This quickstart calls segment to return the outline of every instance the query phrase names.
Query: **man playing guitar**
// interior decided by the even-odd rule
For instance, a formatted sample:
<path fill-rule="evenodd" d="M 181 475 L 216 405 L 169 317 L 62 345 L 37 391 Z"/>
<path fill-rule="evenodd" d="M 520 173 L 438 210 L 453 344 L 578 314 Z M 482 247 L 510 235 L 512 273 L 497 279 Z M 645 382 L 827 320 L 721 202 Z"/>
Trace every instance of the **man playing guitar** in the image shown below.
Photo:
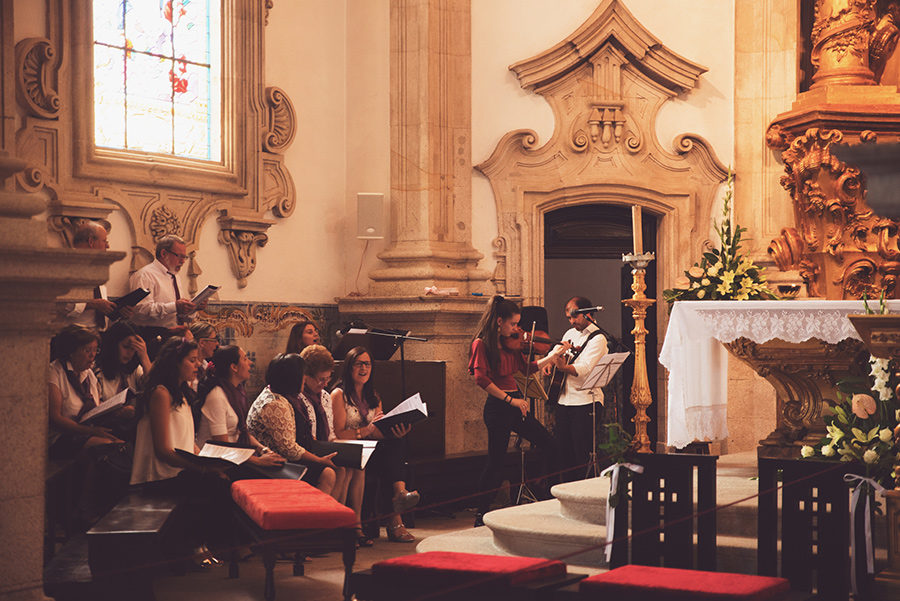
<path fill-rule="evenodd" d="M 564 355 L 558 356 L 556 370 L 563 378 L 556 415 L 556 436 L 559 447 L 561 467 L 567 470 L 562 478 L 569 480 L 581 478 L 590 459 L 592 439 L 591 405 L 593 401 L 603 403 L 603 393 L 598 387 L 592 396 L 588 390 L 578 390 L 584 379 L 607 352 L 607 340 L 590 316 L 590 312 L 578 312 L 593 306 L 590 300 L 581 296 L 574 296 L 565 305 L 565 314 L 572 327 L 563 335 L 562 340 L 571 343 L 573 347 Z"/>

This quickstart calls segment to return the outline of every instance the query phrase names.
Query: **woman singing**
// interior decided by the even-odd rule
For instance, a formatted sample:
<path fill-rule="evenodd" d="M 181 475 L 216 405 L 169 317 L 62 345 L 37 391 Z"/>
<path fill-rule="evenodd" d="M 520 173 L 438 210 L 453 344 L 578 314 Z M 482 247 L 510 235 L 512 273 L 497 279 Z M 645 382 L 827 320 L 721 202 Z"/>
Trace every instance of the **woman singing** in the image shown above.
<path fill-rule="evenodd" d="M 488 510 L 494 492 L 502 482 L 502 468 L 510 434 L 513 430 L 541 449 L 545 456 L 543 461 L 552 463 L 555 456 L 554 443 L 548 431 L 529 412 L 529 403 L 518 389 L 513 375 L 517 372 L 534 374 L 545 366 L 554 363 L 557 357 L 570 348 L 570 344 L 557 345 L 550 354 L 536 362 L 527 363 L 521 350 L 513 349 L 507 342 L 522 334 L 518 327 L 521 310 L 516 303 L 498 295 L 493 297 L 480 321 L 478 331 L 471 345 L 468 369 L 478 385 L 488 393 L 483 412 L 484 421 L 488 431 L 488 458 L 480 479 L 479 490 L 484 492 L 475 519 L 475 527 L 483 525 L 483 515 Z"/>

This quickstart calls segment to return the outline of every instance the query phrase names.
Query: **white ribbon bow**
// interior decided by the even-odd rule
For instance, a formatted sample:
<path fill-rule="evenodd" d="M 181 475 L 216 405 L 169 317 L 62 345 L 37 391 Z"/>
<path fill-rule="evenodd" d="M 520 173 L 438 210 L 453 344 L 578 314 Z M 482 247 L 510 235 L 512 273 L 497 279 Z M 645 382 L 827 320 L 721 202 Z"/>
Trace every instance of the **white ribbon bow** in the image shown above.
<path fill-rule="evenodd" d="M 850 532 L 851 552 L 851 586 L 854 597 L 859 595 L 857 579 L 857 553 L 855 531 L 856 516 L 859 497 L 864 490 L 864 484 L 868 484 L 880 493 L 885 488 L 873 479 L 853 474 L 846 474 L 842 477 L 846 483 L 850 484 L 857 481 L 851 500 Z M 874 554 L 871 528 L 871 519 L 870 496 L 866 494 L 864 527 L 865 533 L 865 543 L 863 551 L 866 560 L 867 574 L 874 575 Z"/>
<path fill-rule="evenodd" d="M 636 473 L 643 473 L 644 467 L 640 465 L 628 463 L 617 463 L 608 467 L 601 472 L 600 477 L 610 474 L 610 491 L 607 498 L 606 511 L 606 520 L 607 540 L 605 552 L 607 565 L 610 562 L 612 550 L 612 545 L 615 534 L 615 507 L 611 506 L 610 499 L 613 495 L 617 494 L 618 488 L 618 481 L 620 472 L 623 467 Z M 623 499 L 618 499 L 619 503 Z"/>

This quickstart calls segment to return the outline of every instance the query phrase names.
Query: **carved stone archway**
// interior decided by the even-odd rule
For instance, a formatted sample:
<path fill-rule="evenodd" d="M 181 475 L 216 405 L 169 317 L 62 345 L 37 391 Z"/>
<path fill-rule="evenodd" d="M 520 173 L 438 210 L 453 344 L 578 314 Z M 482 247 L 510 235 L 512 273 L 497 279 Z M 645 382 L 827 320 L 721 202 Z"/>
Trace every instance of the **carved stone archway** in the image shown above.
<path fill-rule="evenodd" d="M 511 66 L 523 88 L 545 96 L 555 115 L 555 134 L 541 147 L 533 130 L 515 130 L 503 136 L 490 158 L 476 167 L 489 178 L 497 204 L 499 232 L 494 244 L 497 267 L 494 280 L 506 295 L 521 296 L 526 303 L 543 304 L 543 215 L 564 206 L 592 203 L 638 205 L 661 218 L 657 241 L 660 289 L 670 286 L 690 258 L 698 255 L 709 231 L 711 212 L 719 185 L 728 173 L 704 138 L 686 133 L 675 139 L 673 151 L 665 150 L 655 136 L 655 121 L 660 108 L 668 100 L 694 88 L 705 68 L 673 53 L 639 23 L 619 0 L 604 1 L 581 27 L 550 50 Z"/>

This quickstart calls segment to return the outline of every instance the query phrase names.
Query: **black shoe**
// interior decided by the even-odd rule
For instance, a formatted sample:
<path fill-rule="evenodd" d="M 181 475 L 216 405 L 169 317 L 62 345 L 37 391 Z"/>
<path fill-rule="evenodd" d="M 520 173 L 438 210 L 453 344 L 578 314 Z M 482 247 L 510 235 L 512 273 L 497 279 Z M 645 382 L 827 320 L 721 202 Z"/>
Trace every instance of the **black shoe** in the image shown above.
<path fill-rule="evenodd" d="M 480 527 L 485 525 L 483 520 L 484 514 L 483 512 L 478 512 L 475 514 L 474 527 Z"/>

